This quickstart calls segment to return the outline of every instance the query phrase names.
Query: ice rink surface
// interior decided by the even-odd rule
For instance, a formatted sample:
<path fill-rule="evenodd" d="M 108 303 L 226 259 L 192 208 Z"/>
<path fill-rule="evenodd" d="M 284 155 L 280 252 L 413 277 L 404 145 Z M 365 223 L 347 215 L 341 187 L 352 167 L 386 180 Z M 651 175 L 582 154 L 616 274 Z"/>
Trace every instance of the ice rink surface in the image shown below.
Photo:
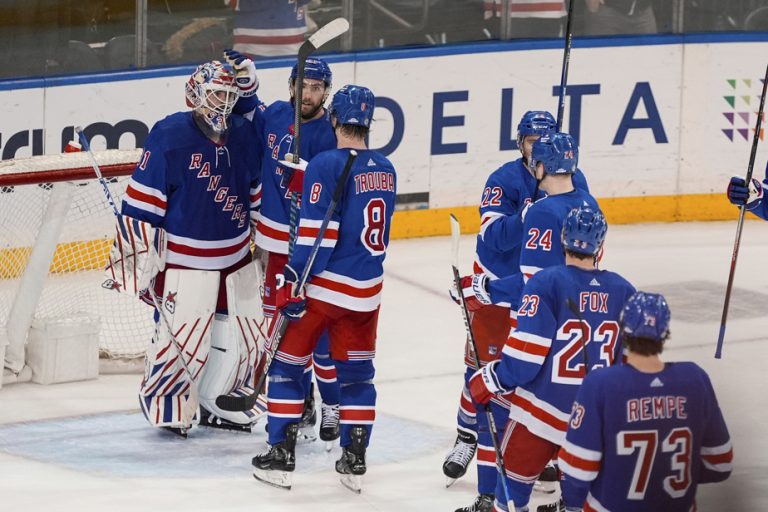
<path fill-rule="evenodd" d="M 451 277 L 448 237 L 393 241 L 389 249 L 376 360 L 377 414 L 362 495 L 355 495 L 341 486 L 332 467 L 340 448 L 325 454 L 319 442 L 298 447 L 293 490 L 285 491 L 265 486 L 251 478 L 250 458 L 264 447 L 263 422 L 251 436 L 197 428 L 185 442 L 149 428 L 138 411 L 137 389 L 140 375 L 103 376 L 94 381 L 57 385 L 15 384 L 0 388 L 0 511 L 113 511 L 451 511 L 472 502 L 476 494 L 474 467 L 452 487 L 446 490 L 440 465 L 455 436 L 455 414 L 462 381 L 464 330 L 459 309 L 447 298 Z M 660 224 L 612 226 L 609 230 L 602 268 L 618 271 L 642 290 L 663 292 L 672 308 L 672 335 L 664 354 L 667 361 L 692 360 L 702 366 L 711 377 L 732 436 L 735 451 L 734 472 L 727 482 L 698 488 L 698 511 L 765 511 L 768 501 L 768 374 L 766 370 L 768 299 L 768 222 L 746 221 L 729 315 L 723 360 L 715 360 L 714 354 L 736 227 L 736 222 Z M 474 236 L 462 238 L 462 274 L 471 271 Z M 540 495 L 531 504 L 544 503 Z"/>

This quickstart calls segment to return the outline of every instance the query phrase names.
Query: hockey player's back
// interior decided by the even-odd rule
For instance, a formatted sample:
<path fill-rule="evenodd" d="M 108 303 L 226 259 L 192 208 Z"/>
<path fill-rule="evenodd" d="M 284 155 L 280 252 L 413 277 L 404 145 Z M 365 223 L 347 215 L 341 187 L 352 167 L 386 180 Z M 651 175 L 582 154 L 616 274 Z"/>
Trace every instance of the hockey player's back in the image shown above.
<path fill-rule="evenodd" d="M 664 363 L 659 356 L 669 335 L 669 309 L 663 296 L 639 292 L 631 297 L 623 308 L 619 324 L 622 345 L 626 350 L 626 363 L 590 373 L 584 380 L 574 403 L 565 444 L 560 452 L 561 468 L 566 475 L 563 487 L 567 505 L 584 505 L 586 510 L 633 512 L 647 511 L 684 512 L 695 510 L 695 494 L 699 483 L 718 482 L 727 479 L 731 472 L 733 453 L 729 434 L 709 378 L 702 368 L 691 362 Z"/>
<path fill-rule="evenodd" d="M 560 265 L 542 270 L 527 283 L 518 315 L 518 331 L 512 333 L 502 353 L 509 356 L 501 359 L 499 372 L 505 385 L 517 385 L 510 413 L 511 418 L 525 423 L 530 431 L 559 444 L 564 440 L 567 419 L 577 390 L 586 372 L 585 362 L 589 370 L 612 365 L 619 359 L 620 351 L 618 343 L 618 313 L 635 289 L 626 279 L 614 272 L 596 269 L 588 270 L 571 265 L 565 266 Z M 531 353 L 529 339 L 538 339 L 549 345 L 546 356 L 538 357 Z M 560 418 L 552 414 L 558 410 Z M 545 410 L 550 413 L 542 415 Z"/>

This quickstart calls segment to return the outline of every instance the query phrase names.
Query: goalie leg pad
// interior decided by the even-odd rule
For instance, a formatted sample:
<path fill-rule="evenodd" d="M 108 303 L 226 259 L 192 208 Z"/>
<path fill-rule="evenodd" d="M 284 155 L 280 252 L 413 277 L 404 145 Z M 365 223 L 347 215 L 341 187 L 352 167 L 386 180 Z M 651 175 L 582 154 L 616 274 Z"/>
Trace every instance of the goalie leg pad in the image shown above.
<path fill-rule="evenodd" d="M 146 354 L 145 371 L 139 394 L 143 413 L 152 425 L 188 428 L 199 421 L 199 414 L 189 415 L 188 410 L 197 411 L 198 405 L 192 387 L 196 386 L 208 357 L 219 278 L 218 272 L 172 269 L 165 272 L 164 294 L 158 300 L 173 333 L 173 338 L 157 312 L 155 312 L 156 332 Z M 183 355 L 186 369 L 180 360 L 179 347 Z M 189 374 L 194 378 L 191 382 Z"/>
<path fill-rule="evenodd" d="M 257 376 L 255 370 L 264 348 L 264 337 L 265 323 L 263 315 L 261 298 L 263 286 L 263 280 L 260 267 L 255 263 L 250 263 L 226 277 L 228 313 L 227 322 L 222 315 L 215 324 L 212 346 L 211 358 L 202 378 L 200 395 L 202 406 L 218 417 L 230 422 L 242 425 L 252 425 L 266 412 L 266 398 L 260 398 L 251 410 L 241 411 L 226 411 L 216 406 L 216 398 L 222 395 L 235 396 L 252 395 Z"/>
<path fill-rule="evenodd" d="M 257 349 L 254 345 L 248 352 L 243 338 L 235 335 L 239 330 L 232 326 L 233 316 L 217 315 L 214 320 L 210 354 L 201 377 L 199 388 L 201 406 L 214 415 L 226 421 L 240 425 L 252 425 L 265 413 L 264 402 L 256 404 L 253 409 L 245 411 L 226 411 L 219 408 L 216 404 L 216 398 L 220 395 L 233 394 L 237 396 L 253 393 L 252 380 L 253 368 L 256 362 Z"/>

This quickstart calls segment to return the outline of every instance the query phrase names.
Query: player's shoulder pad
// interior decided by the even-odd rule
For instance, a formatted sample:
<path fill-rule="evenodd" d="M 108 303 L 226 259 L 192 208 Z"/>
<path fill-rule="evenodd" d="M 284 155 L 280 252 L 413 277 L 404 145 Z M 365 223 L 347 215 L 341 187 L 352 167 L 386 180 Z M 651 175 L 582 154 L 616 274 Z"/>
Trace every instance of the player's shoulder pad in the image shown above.
<path fill-rule="evenodd" d="M 283 112 L 287 110 L 293 110 L 293 106 L 290 101 L 278 100 L 268 106 L 264 111 L 266 115 L 276 115 Z"/>
<path fill-rule="evenodd" d="M 148 140 L 160 145 L 159 147 L 171 148 L 183 145 L 188 144 L 190 139 L 189 135 L 195 133 L 200 130 L 196 125 L 192 117 L 192 111 L 181 111 L 169 115 L 155 123 L 149 133 Z"/>
<path fill-rule="evenodd" d="M 487 186 L 497 185 L 506 186 L 522 182 L 522 177 L 521 172 L 527 172 L 522 165 L 522 157 L 520 159 L 504 163 L 490 174 L 487 180 Z"/>
<path fill-rule="evenodd" d="M 619 274 L 615 272 L 608 270 L 601 270 L 601 275 L 606 277 L 613 282 L 614 285 L 618 285 L 625 286 L 629 291 L 631 289 L 630 294 L 635 292 L 636 288 L 626 278 Z"/>
<path fill-rule="evenodd" d="M 346 161 L 346 153 L 348 152 L 333 148 L 319 153 L 312 157 L 307 166 L 307 172 L 313 171 L 317 171 L 325 173 L 330 171 L 325 171 L 328 169 L 334 169 L 341 162 Z"/>
<path fill-rule="evenodd" d="M 622 380 L 627 377 L 628 366 L 621 364 L 617 364 L 612 366 L 593 369 L 584 377 L 579 391 L 582 394 L 591 395 L 595 395 L 598 389 L 613 389 L 611 384 L 602 384 L 605 382 L 610 382 L 614 380 Z"/>
<path fill-rule="evenodd" d="M 524 293 L 528 294 L 533 293 L 541 295 L 542 294 L 550 295 L 559 289 L 558 282 L 561 286 L 565 268 L 566 269 L 565 265 L 554 265 L 556 266 L 547 267 L 539 271 L 530 278 L 525 285 Z"/>

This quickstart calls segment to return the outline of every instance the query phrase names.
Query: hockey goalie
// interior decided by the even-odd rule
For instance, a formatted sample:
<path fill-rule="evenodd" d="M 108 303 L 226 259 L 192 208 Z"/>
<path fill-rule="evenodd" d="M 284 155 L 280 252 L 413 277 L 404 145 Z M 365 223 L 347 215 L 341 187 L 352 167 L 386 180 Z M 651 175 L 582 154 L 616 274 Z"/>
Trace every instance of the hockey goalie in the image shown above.
<path fill-rule="evenodd" d="M 223 411 L 214 402 L 219 395 L 252 395 L 256 365 L 262 348 L 261 268 L 253 262 L 250 247 L 250 218 L 258 206 L 261 141 L 252 125 L 239 116 L 229 116 L 236 100 L 249 85 L 237 80 L 233 70 L 217 61 L 200 64 L 185 85 L 187 103 L 193 110 L 175 113 L 156 123 L 146 138 L 142 157 L 130 179 L 124 198 L 104 287 L 137 294 L 154 307 L 155 333 L 147 348 L 144 378 L 139 393 L 142 411 L 151 425 L 164 428 L 185 437 L 192 426 L 201 425 L 248 431 L 266 409 L 263 400 L 247 411 Z"/>

